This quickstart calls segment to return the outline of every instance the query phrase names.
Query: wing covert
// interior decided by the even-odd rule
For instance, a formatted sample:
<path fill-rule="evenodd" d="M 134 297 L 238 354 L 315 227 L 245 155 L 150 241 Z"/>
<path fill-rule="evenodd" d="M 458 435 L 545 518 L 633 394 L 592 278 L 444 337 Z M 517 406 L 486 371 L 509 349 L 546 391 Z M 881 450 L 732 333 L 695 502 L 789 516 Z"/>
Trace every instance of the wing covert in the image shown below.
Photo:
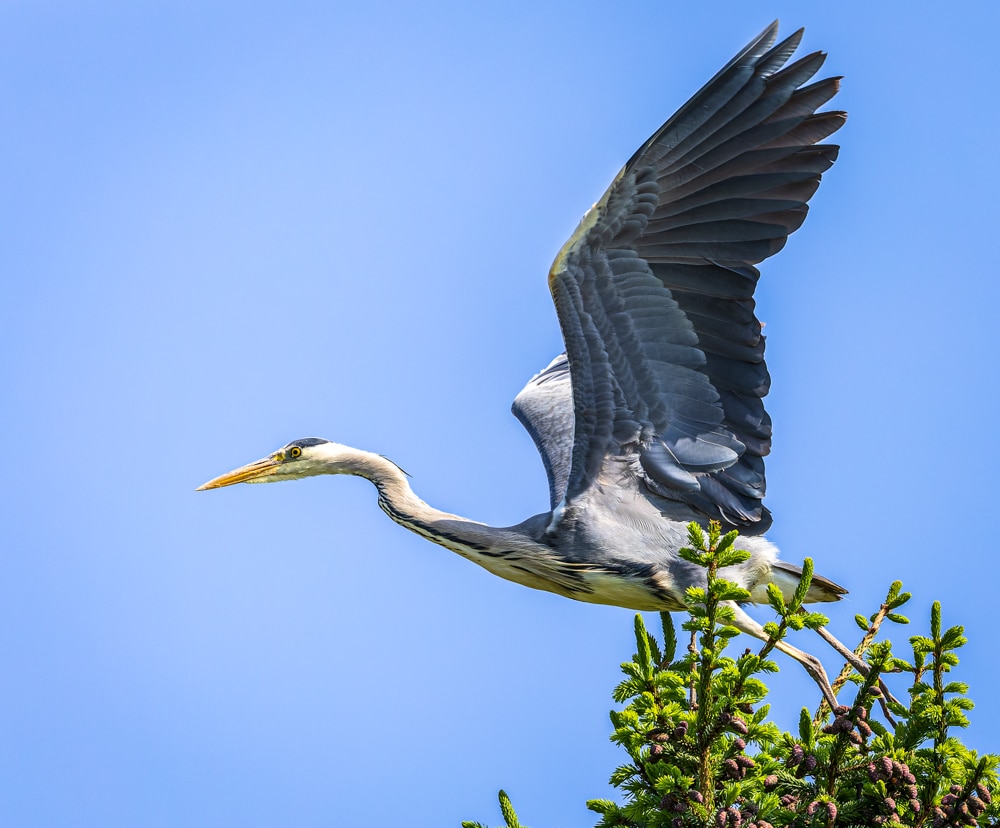
<path fill-rule="evenodd" d="M 564 495 L 569 474 L 574 438 L 574 417 L 570 376 L 568 360 L 565 353 L 555 358 L 548 366 L 531 379 L 517 396 L 511 410 L 530 434 L 542 458 L 548 480 L 551 507 L 555 508 Z"/>

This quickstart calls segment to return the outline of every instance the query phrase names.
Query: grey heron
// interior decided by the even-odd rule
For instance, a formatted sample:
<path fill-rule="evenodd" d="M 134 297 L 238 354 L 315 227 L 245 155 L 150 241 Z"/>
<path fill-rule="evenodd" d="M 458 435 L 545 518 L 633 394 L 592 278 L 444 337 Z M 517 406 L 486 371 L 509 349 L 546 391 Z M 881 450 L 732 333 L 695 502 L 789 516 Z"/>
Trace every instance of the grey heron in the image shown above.
<path fill-rule="evenodd" d="M 751 602 L 766 602 L 766 586 L 773 581 L 790 599 L 802 569 L 778 559 L 776 546 L 764 537 L 772 519 L 765 505 L 764 459 L 771 446 L 771 422 L 762 402 L 770 383 L 753 295 L 759 272 L 755 265 L 781 249 L 806 216 L 808 202 L 840 149 L 823 141 L 845 123 L 843 111 L 817 111 L 837 93 L 839 77 L 810 82 L 826 58 L 818 51 L 788 63 L 801 41 L 802 29 L 777 44 L 776 21 L 737 55 L 634 153 L 556 256 L 548 278 L 566 349 L 519 392 L 512 408 L 537 445 L 548 477 L 551 508 L 512 527 L 493 527 L 433 508 L 415 495 L 405 473 L 383 456 L 317 438 L 296 440 L 264 458 L 206 482 L 200 489 L 335 474 L 361 475 L 376 486 L 379 506 L 398 524 L 516 583 L 583 601 L 651 611 L 683 611 L 685 588 L 705 582 L 705 571 L 679 557 L 688 522 L 718 520 L 725 529 L 738 529 L 749 560 L 726 570 L 725 577 L 748 589 Z M 820 660 L 781 640 L 778 648 L 804 665 L 832 707 L 837 703 Z M 816 575 L 806 598 L 811 602 L 837 601 L 846 590 Z M 766 642 L 765 629 L 734 603 L 735 627 Z"/>

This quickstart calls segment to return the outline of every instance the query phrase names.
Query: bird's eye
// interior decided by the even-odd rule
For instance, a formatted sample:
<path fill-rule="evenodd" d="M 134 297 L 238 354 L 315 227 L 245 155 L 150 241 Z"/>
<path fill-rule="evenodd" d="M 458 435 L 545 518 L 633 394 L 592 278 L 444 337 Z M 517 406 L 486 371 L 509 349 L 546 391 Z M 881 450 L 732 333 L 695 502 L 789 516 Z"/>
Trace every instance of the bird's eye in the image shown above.
<path fill-rule="evenodd" d="M 300 457 L 302 453 L 302 449 L 297 446 L 293 446 L 289 451 L 289 456 L 294 459 L 296 459 Z"/>

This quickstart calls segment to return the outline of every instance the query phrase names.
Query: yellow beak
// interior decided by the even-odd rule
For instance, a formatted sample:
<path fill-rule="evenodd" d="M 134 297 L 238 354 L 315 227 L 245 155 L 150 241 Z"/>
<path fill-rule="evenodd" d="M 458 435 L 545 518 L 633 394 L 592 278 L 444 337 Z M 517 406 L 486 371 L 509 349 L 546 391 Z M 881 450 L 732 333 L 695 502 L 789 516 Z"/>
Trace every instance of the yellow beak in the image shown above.
<path fill-rule="evenodd" d="M 275 474 L 282 465 L 282 461 L 274 457 L 268 457 L 241 467 L 215 478 L 198 487 L 195 491 L 201 491 L 223 487 L 243 482 L 255 482 L 262 478 Z"/>

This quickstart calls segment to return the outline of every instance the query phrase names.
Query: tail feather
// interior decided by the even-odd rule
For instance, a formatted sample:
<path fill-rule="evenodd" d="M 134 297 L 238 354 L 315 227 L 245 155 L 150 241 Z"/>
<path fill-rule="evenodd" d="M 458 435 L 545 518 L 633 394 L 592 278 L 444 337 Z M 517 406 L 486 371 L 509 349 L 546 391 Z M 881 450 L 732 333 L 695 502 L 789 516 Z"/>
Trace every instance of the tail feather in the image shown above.
<path fill-rule="evenodd" d="M 770 581 L 779 587 L 785 600 L 790 602 L 800 581 L 802 573 L 802 567 L 782 560 L 775 560 L 771 565 Z M 831 602 L 840 600 L 848 591 L 844 588 L 824 577 L 814 573 L 805 599 L 805 603 Z M 761 583 L 753 591 L 750 599 L 756 603 L 766 603 L 766 583 Z"/>

